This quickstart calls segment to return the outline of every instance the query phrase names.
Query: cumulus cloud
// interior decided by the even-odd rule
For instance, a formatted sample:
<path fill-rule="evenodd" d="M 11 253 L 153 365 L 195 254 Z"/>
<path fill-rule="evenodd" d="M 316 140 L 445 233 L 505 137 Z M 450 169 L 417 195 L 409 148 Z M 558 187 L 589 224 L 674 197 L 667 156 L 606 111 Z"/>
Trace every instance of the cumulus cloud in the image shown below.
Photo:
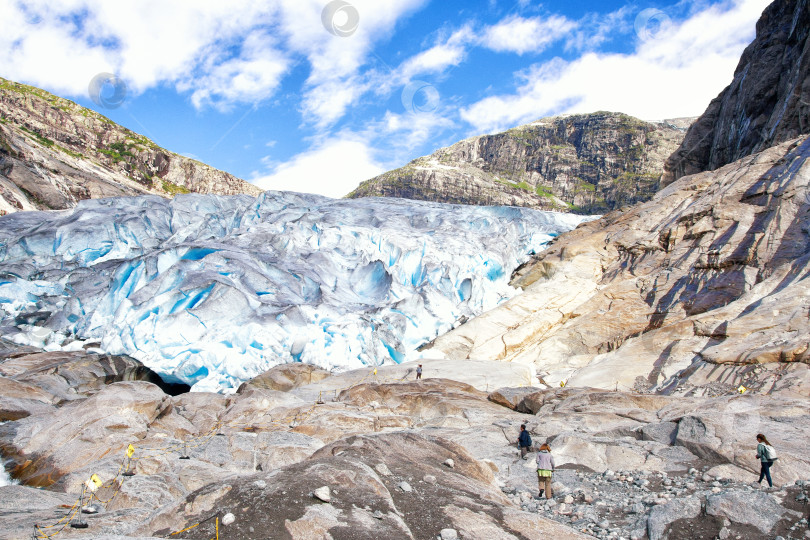
<path fill-rule="evenodd" d="M 487 28 L 481 41 L 482 45 L 496 52 L 513 52 L 521 55 L 528 52 L 538 53 L 542 51 L 552 43 L 566 36 L 577 27 L 576 23 L 562 16 L 553 16 L 546 18 L 524 18 L 517 15 L 508 17 L 496 24 Z"/>
<path fill-rule="evenodd" d="M 113 2 L 102 0 L 7 0 L 0 2 L 0 63 L 4 76 L 38 85 L 71 96 L 85 95 L 91 77 L 100 72 L 112 72 L 125 80 L 132 91 L 139 92 L 163 84 L 175 85 L 180 92 L 189 92 L 193 105 L 200 108 L 212 105 L 224 110 L 237 103 L 252 103 L 272 96 L 295 61 L 306 59 L 311 72 L 303 89 L 302 111 L 306 119 L 323 128 L 339 119 L 364 90 L 355 88 L 360 70 L 377 40 L 388 36 L 399 18 L 421 6 L 427 0 L 352 0 L 361 22 L 356 33 L 348 38 L 335 37 L 324 28 L 321 18 L 325 0 L 203 0 L 176 2 L 147 0 Z"/>
<path fill-rule="evenodd" d="M 226 110 L 230 104 L 241 102 L 258 102 L 271 97 L 289 66 L 290 61 L 277 51 L 271 38 L 259 32 L 253 32 L 247 36 L 242 45 L 240 54 L 218 63 L 212 63 L 202 76 L 192 81 L 186 81 L 178 85 L 193 89 L 191 100 L 194 106 L 198 109 L 210 104 Z"/>
<path fill-rule="evenodd" d="M 350 192 L 362 181 L 378 175 L 387 170 L 373 158 L 373 150 L 366 141 L 352 134 L 344 134 L 321 142 L 312 148 L 295 156 L 287 162 L 273 166 L 270 174 L 258 176 L 251 181 L 263 189 L 282 190 L 316 193 L 336 198 L 342 197 Z"/>
<path fill-rule="evenodd" d="M 351 3 L 359 18 L 358 30 L 349 37 L 339 37 L 326 32 L 320 24 L 325 2 L 321 0 L 280 0 L 280 30 L 284 33 L 289 50 L 307 57 L 311 70 L 304 87 L 301 109 L 306 121 L 314 123 L 317 129 L 325 129 L 344 116 L 348 107 L 369 89 L 368 76 L 361 73 L 362 66 L 366 63 L 375 43 L 390 36 L 397 21 L 425 4 L 428 0 L 353 0 Z M 311 23 L 317 19 L 317 26 Z"/>
<path fill-rule="evenodd" d="M 409 80 L 417 75 L 429 73 L 440 73 L 450 67 L 457 66 L 465 59 L 468 45 L 473 40 L 475 35 L 470 25 L 466 25 L 460 29 L 454 32 L 446 39 L 406 60 L 398 69 L 401 80 Z"/>
<path fill-rule="evenodd" d="M 536 65 L 516 75 L 516 89 L 514 93 L 488 97 L 462 109 L 460 116 L 479 132 L 492 132 L 533 120 L 553 112 L 590 112 L 598 110 L 620 111 L 645 119 L 699 115 L 722 88 L 730 82 L 741 53 L 754 36 L 755 22 L 770 0 L 737 0 L 724 9 L 716 6 L 705 9 L 679 24 L 674 24 L 663 34 L 652 40 L 640 42 L 633 54 L 602 54 L 590 52 L 570 62 L 558 58 Z"/>
<path fill-rule="evenodd" d="M 99 72 L 112 72 L 125 79 L 129 88 L 136 92 L 164 83 L 177 83 L 182 88 L 202 91 L 197 103 L 208 102 L 215 98 L 225 100 L 253 100 L 258 96 L 267 95 L 276 87 L 287 63 L 286 55 L 272 46 L 269 40 L 245 30 L 272 21 L 276 10 L 271 0 L 253 1 L 241 0 L 225 3 L 208 0 L 192 2 L 164 2 L 160 0 L 109 2 L 102 0 L 26 0 L 25 6 L 20 2 L 3 2 L 0 13 L 0 62 L 7 77 L 24 80 L 74 96 L 83 95 L 91 78 Z M 229 76 L 234 79 L 244 76 L 236 85 L 226 88 L 222 81 Z M 39 20 L 31 21 L 31 13 L 37 14 Z M 269 75 L 258 73 L 269 69 Z"/>

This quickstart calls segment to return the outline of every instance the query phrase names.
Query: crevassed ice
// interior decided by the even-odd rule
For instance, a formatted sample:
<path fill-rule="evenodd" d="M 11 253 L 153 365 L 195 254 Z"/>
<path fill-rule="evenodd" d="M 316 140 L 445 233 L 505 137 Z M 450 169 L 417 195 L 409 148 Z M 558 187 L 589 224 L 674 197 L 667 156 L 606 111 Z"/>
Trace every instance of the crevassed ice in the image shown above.
<path fill-rule="evenodd" d="M 393 199 L 335 200 L 312 195 L 268 192 L 257 198 L 241 196 L 184 195 L 171 200 L 149 197 L 83 201 L 72 211 L 15 213 L 0 220 L 0 324 L 11 339 L 52 349 L 75 348 L 94 340 L 105 353 L 132 355 L 170 380 L 186 381 L 196 390 L 228 391 L 278 363 L 301 361 L 339 370 L 412 359 L 418 347 L 451 328 L 463 317 L 474 317 L 516 293 L 508 284 L 511 272 L 559 233 L 575 228 L 586 217 L 509 207 L 469 207 Z"/>

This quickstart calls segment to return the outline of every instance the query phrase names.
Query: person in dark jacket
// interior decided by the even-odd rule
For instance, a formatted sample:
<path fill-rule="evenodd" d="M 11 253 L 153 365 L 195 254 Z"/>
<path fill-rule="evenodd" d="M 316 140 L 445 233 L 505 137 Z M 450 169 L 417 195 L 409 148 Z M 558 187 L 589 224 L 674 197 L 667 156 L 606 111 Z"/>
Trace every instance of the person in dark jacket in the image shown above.
<path fill-rule="evenodd" d="M 541 499 L 544 495 L 548 499 L 552 498 L 552 479 L 555 466 L 553 457 L 549 445 L 544 443 L 540 447 L 536 458 L 539 489 L 539 496 Z"/>
<path fill-rule="evenodd" d="M 518 438 L 518 444 L 520 448 L 521 458 L 526 460 L 526 454 L 531 450 L 532 441 L 529 433 L 526 429 L 526 424 L 520 426 L 520 434 Z"/>
<path fill-rule="evenodd" d="M 768 485 L 772 488 L 773 484 L 770 472 L 770 467 L 772 466 L 774 457 L 772 457 L 774 453 L 773 449 L 764 434 L 759 434 L 755 437 L 758 443 L 756 457 L 760 459 L 761 463 L 761 469 L 758 483 L 762 483 L 763 477 L 767 479 Z"/>

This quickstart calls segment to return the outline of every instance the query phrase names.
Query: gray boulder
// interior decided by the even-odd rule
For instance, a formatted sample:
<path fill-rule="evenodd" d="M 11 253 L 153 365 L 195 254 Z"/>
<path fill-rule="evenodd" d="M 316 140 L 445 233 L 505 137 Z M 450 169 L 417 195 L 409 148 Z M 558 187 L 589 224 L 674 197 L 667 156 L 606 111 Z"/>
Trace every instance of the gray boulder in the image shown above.
<path fill-rule="evenodd" d="M 639 429 L 642 435 L 642 440 L 659 442 L 663 444 L 671 445 L 675 443 L 676 437 L 678 430 L 678 424 L 674 422 L 660 422 L 662 423 L 648 424 Z"/>
<path fill-rule="evenodd" d="M 647 521 L 647 533 L 650 540 L 661 540 L 666 538 L 665 532 L 668 527 L 677 520 L 685 518 L 693 519 L 699 516 L 701 512 L 701 501 L 693 496 L 688 498 L 676 499 L 664 505 L 655 506 L 651 511 Z"/>
<path fill-rule="evenodd" d="M 786 510 L 775 501 L 773 497 L 763 492 L 755 491 L 746 493 L 740 492 L 730 492 L 709 496 L 706 503 L 706 513 L 710 515 L 728 518 L 732 522 L 754 526 L 765 535 L 773 529 Z"/>

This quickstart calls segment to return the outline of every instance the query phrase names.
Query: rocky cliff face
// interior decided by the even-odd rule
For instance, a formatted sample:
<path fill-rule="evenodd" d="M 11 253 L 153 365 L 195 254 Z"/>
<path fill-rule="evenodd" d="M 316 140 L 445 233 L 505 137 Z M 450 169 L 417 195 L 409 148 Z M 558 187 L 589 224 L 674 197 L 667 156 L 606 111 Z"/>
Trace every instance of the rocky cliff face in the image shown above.
<path fill-rule="evenodd" d="M 669 184 L 649 201 L 621 214 L 615 212 L 560 237 L 559 242 L 516 273 L 512 284 L 526 288 L 523 294 L 436 340 L 434 348 L 451 358 L 497 358 L 534 365 L 547 383 L 673 394 L 722 395 L 748 388 L 767 393 L 789 392 L 806 399 L 810 394 L 810 300 L 806 276 L 810 263 L 810 143 L 806 135 L 772 146 L 776 142 L 807 132 L 810 97 L 809 12 L 806 0 L 777 1 L 767 8 L 758 24 L 757 38 L 744 54 L 732 84 L 710 106 L 706 113 L 692 125 L 681 148 L 667 162 Z"/>
<path fill-rule="evenodd" d="M 710 105 L 702 117 L 691 126 L 680 148 L 666 161 L 665 185 L 685 175 L 716 169 L 751 154 L 810 132 L 810 2 L 806 0 L 776 0 L 766 9 L 757 25 L 757 37 L 744 53 L 736 70 L 733 81 Z"/>
<path fill-rule="evenodd" d="M 258 195 L 262 190 L 229 174 L 162 149 L 146 138 L 117 125 L 101 115 L 39 89 L 16 83 L 0 78 L 0 213 L 28 210 L 70 208 L 82 199 L 153 194 L 170 197 L 178 193 L 248 194 Z"/>
<path fill-rule="evenodd" d="M 664 161 L 680 144 L 691 118 L 650 124 L 622 114 L 600 112 L 593 114 L 548 118 L 498 134 L 475 137 L 415 160 L 406 166 L 362 183 L 349 197 L 386 196 L 462 204 L 524 206 L 587 213 L 600 213 L 648 199 L 658 190 Z"/>
<path fill-rule="evenodd" d="M 526 288 L 523 294 L 437 339 L 433 348 L 451 358 L 495 358 L 534 365 L 548 383 L 660 392 L 717 395 L 733 393 L 740 384 L 767 393 L 783 390 L 810 397 L 810 281 L 806 278 L 810 263 L 810 139 L 804 136 L 713 171 L 683 178 L 658 193 L 653 199 L 622 214 L 611 214 L 559 237 L 558 242 L 517 273 L 512 284 Z"/>

